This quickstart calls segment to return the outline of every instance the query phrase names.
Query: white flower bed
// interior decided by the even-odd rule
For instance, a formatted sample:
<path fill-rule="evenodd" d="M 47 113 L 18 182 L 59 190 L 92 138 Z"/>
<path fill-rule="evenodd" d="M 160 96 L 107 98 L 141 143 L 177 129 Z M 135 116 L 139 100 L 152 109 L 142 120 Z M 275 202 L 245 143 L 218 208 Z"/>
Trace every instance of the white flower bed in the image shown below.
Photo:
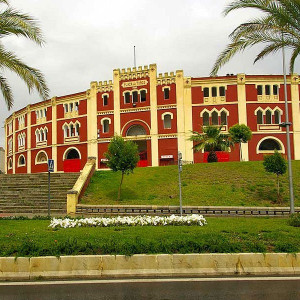
<path fill-rule="evenodd" d="M 175 226 L 184 225 L 194 225 L 203 226 L 207 224 L 206 219 L 201 215 L 192 214 L 194 215 L 182 216 L 183 217 L 174 215 L 168 216 L 122 216 L 107 218 L 102 217 L 94 218 L 70 219 L 69 218 L 61 219 L 53 218 L 50 223 L 49 227 L 54 228 L 63 228 L 86 227 L 101 227 L 124 226 L 164 226 L 171 225 Z"/>

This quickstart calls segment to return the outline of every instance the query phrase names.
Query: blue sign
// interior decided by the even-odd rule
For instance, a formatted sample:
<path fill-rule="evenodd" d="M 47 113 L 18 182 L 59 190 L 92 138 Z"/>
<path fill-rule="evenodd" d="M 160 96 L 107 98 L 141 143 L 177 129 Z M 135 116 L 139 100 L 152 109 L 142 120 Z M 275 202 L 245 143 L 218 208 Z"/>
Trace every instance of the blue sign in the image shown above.
<path fill-rule="evenodd" d="M 54 160 L 52 159 L 48 159 L 48 172 L 54 172 Z"/>

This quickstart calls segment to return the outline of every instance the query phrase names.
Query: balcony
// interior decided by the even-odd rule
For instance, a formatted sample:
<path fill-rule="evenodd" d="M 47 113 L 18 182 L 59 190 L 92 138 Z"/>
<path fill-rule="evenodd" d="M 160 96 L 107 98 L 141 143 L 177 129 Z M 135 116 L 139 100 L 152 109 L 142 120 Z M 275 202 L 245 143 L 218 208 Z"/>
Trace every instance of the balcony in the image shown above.
<path fill-rule="evenodd" d="M 79 142 L 80 140 L 79 136 L 73 136 L 69 137 L 64 137 L 64 142 L 67 143 L 72 143 Z"/>

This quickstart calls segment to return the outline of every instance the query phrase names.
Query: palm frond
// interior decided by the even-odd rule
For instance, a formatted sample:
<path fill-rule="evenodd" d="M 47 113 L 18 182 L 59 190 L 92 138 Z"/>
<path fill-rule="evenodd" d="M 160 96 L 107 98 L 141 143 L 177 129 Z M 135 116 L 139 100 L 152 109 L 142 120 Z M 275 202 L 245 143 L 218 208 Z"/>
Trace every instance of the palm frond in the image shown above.
<path fill-rule="evenodd" d="M 49 96 L 49 90 L 46 83 L 44 76 L 38 69 L 32 68 L 28 66 L 24 63 L 13 53 L 9 51 L 6 51 L 2 45 L 0 45 L 0 67 L 9 69 L 18 75 L 26 84 L 30 93 L 34 87 L 45 101 Z"/>
<path fill-rule="evenodd" d="M 5 101 L 7 106 L 9 110 L 12 108 L 14 102 L 13 99 L 13 95 L 10 87 L 7 81 L 7 79 L 1 76 L 0 77 L 0 88 Z"/>
<path fill-rule="evenodd" d="M 0 14 L 0 36 L 11 35 L 11 34 L 19 36 L 23 36 L 33 41 L 39 45 L 43 45 L 44 41 L 41 30 L 38 25 L 37 21 L 32 17 L 26 14 L 23 14 L 11 8 L 9 8 Z"/>

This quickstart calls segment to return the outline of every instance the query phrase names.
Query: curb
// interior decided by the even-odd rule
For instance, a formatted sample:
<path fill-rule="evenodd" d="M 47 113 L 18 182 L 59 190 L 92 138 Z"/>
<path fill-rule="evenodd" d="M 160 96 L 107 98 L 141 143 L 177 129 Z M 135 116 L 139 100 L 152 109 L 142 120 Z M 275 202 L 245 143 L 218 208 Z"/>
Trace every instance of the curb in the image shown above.
<path fill-rule="evenodd" d="M 54 257 L 52 256 L 27 258 L 23 257 L 16 258 L 12 257 L 0 257 L 0 280 L 34 280 L 38 278 L 50 279 L 93 278 L 105 278 L 112 277 L 116 278 L 137 277 L 164 277 L 193 276 L 201 277 L 208 276 L 243 276 L 250 275 L 254 276 L 293 275 L 300 275 L 300 253 L 295 254 L 281 253 L 241 253 L 237 254 L 165 254 L 151 255 L 139 254 L 131 256 L 117 255 L 91 255 Z"/>

